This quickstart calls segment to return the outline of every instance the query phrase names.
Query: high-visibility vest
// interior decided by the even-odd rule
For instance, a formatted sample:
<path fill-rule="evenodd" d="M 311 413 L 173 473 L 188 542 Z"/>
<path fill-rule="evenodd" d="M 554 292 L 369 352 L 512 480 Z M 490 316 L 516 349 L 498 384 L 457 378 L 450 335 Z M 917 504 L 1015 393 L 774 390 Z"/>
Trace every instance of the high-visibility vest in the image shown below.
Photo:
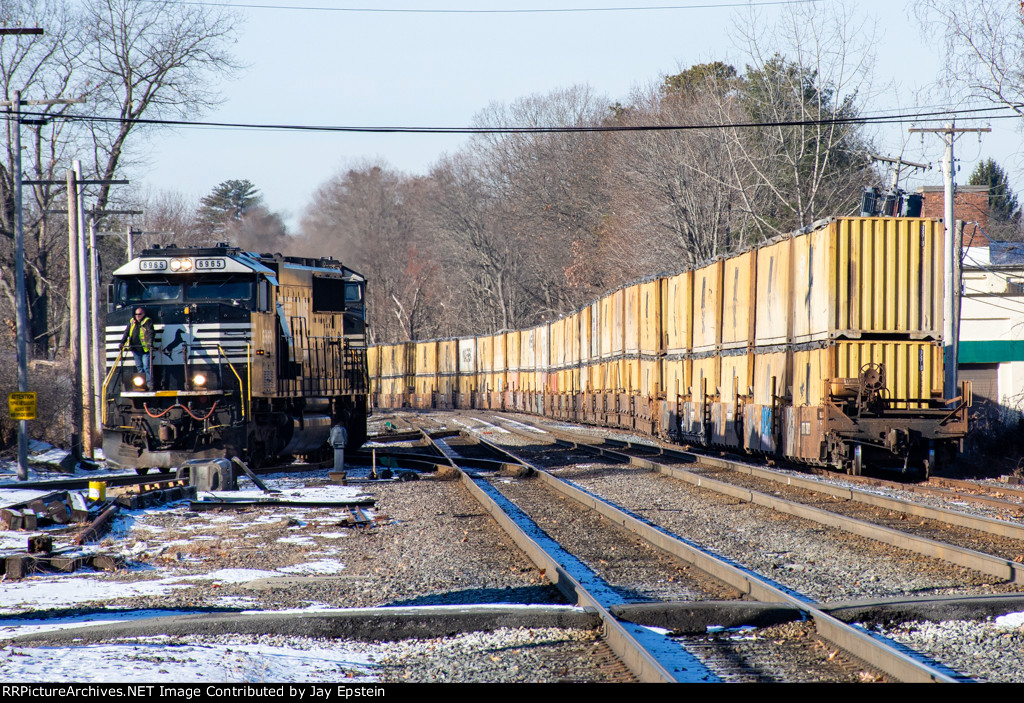
<path fill-rule="evenodd" d="M 148 353 L 152 346 L 153 324 L 148 316 L 138 323 L 133 316 L 126 334 L 126 342 L 131 345 L 133 336 L 135 333 L 136 326 L 140 326 L 139 333 L 139 341 L 144 353 Z"/>

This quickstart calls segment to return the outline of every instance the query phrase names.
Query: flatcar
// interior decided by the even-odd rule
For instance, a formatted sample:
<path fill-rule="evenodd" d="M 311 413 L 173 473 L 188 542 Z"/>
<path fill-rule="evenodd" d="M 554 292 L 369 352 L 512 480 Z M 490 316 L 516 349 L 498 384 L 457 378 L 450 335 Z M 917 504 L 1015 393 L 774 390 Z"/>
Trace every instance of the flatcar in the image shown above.
<path fill-rule="evenodd" d="M 651 434 L 676 442 L 765 454 L 860 474 L 865 465 L 927 474 L 955 456 L 967 431 L 970 385 L 963 384 L 954 398 L 943 397 L 943 279 L 942 224 L 929 218 L 835 218 L 697 267 L 628 284 L 557 320 L 528 329 L 474 337 L 383 345 L 370 349 L 371 397 L 376 406 L 480 408 L 521 411 Z"/>
<path fill-rule="evenodd" d="M 326 455 L 332 428 L 345 427 L 349 449 L 359 447 L 366 438 L 367 392 L 364 277 L 336 260 L 250 253 L 223 243 L 206 248 L 153 247 L 114 271 L 109 291 L 105 338 L 106 365 L 101 408 L 104 453 L 108 461 L 127 467 L 178 467 L 191 460 L 238 456 L 257 466 L 278 457 Z M 142 308 L 153 323 L 152 388 L 145 375 L 136 372 L 133 356 L 122 341 L 135 309 Z"/>

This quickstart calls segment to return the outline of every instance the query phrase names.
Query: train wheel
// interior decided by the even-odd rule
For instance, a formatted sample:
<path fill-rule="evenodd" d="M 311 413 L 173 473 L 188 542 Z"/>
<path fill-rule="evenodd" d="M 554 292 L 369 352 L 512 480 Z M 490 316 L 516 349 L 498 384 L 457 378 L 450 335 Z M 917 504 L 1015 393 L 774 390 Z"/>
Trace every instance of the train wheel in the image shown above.
<path fill-rule="evenodd" d="M 248 440 L 247 463 L 252 468 L 259 468 L 267 465 L 266 445 L 262 442 L 257 441 L 255 434 L 250 434 Z"/>
<path fill-rule="evenodd" d="M 937 460 L 936 451 L 934 447 L 930 446 L 929 449 L 927 459 L 923 462 L 922 479 L 924 480 L 928 480 L 935 469 Z"/>
<path fill-rule="evenodd" d="M 860 476 L 863 472 L 863 456 L 862 445 L 858 444 L 854 446 L 854 453 L 853 460 L 850 471 L 851 475 Z"/>

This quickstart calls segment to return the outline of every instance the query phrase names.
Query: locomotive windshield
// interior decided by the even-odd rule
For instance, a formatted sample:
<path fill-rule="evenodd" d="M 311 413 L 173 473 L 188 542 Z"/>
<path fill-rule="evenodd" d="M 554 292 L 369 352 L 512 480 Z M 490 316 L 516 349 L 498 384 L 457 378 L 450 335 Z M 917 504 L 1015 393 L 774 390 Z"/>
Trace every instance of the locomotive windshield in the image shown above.
<path fill-rule="evenodd" d="M 164 275 L 157 277 L 141 277 L 129 279 L 121 279 L 116 282 L 117 291 L 116 298 L 121 305 L 125 305 L 138 303 L 176 301 L 181 300 L 182 288 L 180 281 L 170 279 Z"/>
<path fill-rule="evenodd" d="M 250 307 L 254 296 L 255 281 L 253 276 L 241 274 L 222 275 L 137 277 L 128 279 L 120 279 L 116 281 L 116 299 L 120 305 L 129 305 L 159 302 L 202 301 L 227 301 L 239 303 L 246 307 Z"/>
<path fill-rule="evenodd" d="M 192 301 L 215 300 L 227 300 L 248 303 L 252 301 L 254 289 L 254 281 L 252 276 L 241 274 L 233 275 L 205 276 L 192 279 L 186 286 L 186 299 Z"/>

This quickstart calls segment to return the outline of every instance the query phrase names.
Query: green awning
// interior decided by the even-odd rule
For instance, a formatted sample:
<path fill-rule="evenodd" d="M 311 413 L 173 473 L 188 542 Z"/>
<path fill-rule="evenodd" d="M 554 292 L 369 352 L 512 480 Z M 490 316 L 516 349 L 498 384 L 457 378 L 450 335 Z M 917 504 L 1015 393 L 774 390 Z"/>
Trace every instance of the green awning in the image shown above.
<path fill-rule="evenodd" d="M 1008 341 L 961 341 L 959 345 L 959 363 L 996 363 L 1014 361 L 1024 361 L 1024 340 L 1012 340 Z"/>

